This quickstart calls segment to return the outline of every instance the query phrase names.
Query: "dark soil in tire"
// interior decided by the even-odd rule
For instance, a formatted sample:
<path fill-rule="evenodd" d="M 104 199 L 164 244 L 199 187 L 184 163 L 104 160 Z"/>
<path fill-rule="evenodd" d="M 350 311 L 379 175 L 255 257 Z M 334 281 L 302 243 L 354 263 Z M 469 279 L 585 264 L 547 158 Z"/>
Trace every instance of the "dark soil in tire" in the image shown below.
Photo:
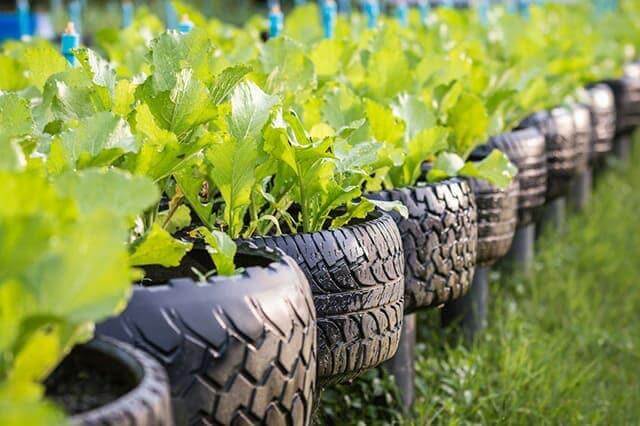
<path fill-rule="evenodd" d="M 245 269 L 234 277 L 213 276 L 205 284 L 190 278 L 170 279 L 167 283 L 135 288 L 128 306 L 121 315 L 98 326 L 96 332 L 124 340 L 151 354 L 166 367 L 170 382 L 176 424 L 251 424 L 255 423 L 297 425 L 309 424 L 316 378 L 316 336 L 315 313 L 307 280 L 294 262 L 280 252 L 241 245 L 238 250 L 237 265 Z M 202 271 L 211 270 L 213 266 L 205 251 L 202 258 L 189 258 L 189 266 L 199 265 Z M 165 271 L 167 275 L 188 276 L 188 268 Z"/>
<path fill-rule="evenodd" d="M 501 189 L 482 180 L 472 179 L 468 181 L 475 196 L 478 213 L 478 233 L 477 266 L 490 266 L 506 255 L 510 248 L 517 225 L 518 215 L 518 206 L 519 184 L 516 178 L 507 189 Z"/>
<path fill-rule="evenodd" d="M 591 162 L 597 162 L 609 153 L 613 148 L 613 140 L 616 130 L 616 112 L 615 101 L 613 92 L 609 86 L 605 84 L 600 83 L 588 88 L 588 92 L 591 100 L 590 106 L 592 126 L 592 139 Z"/>
<path fill-rule="evenodd" d="M 471 189 L 466 181 L 458 179 L 451 179 L 441 182 L 422 186 L 402 188 L 369 194 L 369 198 L 387 201 L 399 201 L 408 207 L 409 217 L 405 219 L 397 214 L 393 214 L 401 234 L 406 258 L 405 275 L 405 313 L 408 314 L 420 309 L 435 307 L 460 297 L 466 293 L 472 281 L 476 261 L 477 239 L 477 210 Z"/>
<path fill-rule="evenodd" d="M 401 333 L 404 302 L 404 256 L 399 232 L 392 218 L 385 214 L 376 213 L 366 220 L 338 229 L 292 235 L 255 237 L 250 240 L 259 246 L 281 249 L 296 261 L 309 281 L 318 318 L 318 380 L 321 385 L 347 381 L 391 358 L 396 352 Z"/>
<path fill-rule="evenodd" d="M 538 129 L 532 127 L 514 131 L 493 137 L 483 148 L 488 150 L 496 148 L 505 153 L 510 160 L 518 169 L 517 179 L 519 184 L 518 207 L 518 226 L 525 226 L 533 221 L 539 209 L 545 202 L 545 196 L 547 189 L 547 166 L 545 148 L 545 139 Z"/>
<path fill-rule="evenodd" d="M 548 175 L 546 199 L 550 200 L 564 195 L 568 192 L 571 180 L 577 170 L 579 152 L 575 139 L 575 131 L 573 119 L 573 115 L 567 107 L 558 107 L 548 112 L 542 112 L 536 113 L 526 119 L 521 123 L 520 128 L 531 127 L 537 128 L 545 137 Z"/>
<path fill-rule="evenodd" d="M 97 339 L 85 345 L 76 346 L 45 382 L 46 397 L 58 404 L 69 416 L 72 424 L 87 425 L 173 425 L 167 377 L 163 369 L 157 362 L 126 344 L 109 339 Z"/>

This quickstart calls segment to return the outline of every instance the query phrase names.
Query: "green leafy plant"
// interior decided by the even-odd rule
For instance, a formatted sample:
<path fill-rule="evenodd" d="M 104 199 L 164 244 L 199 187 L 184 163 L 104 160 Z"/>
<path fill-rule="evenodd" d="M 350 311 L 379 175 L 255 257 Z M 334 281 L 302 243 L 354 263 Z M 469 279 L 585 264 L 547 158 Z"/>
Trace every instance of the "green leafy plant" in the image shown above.
<path fill-rule="evenodd" d="M 3 184 L 1 191 L 4 201 L 0 209 L 0 264 L 0 336 L 0 423 L 15 424 L 35 418 L 60 423 L 60 416 L 50 405 L 42 401 L 43 389 L 41 383 L 74 344 L 89 339 L 93 322 L 103 319 L 121 309 L 130 288 L 133 275 L 125 242 L 129 220 L 158 199 L 158 193 L 153 183 L 143 178 L 135 178 L 122 172 L 89 170 L 84 173 L 60 176 L 51 183 L 37 171 L 0 171 Z M 128 201 L 115 204 L 108 200 Z M 114 179 L 126 185 L 114 185 Z"/>

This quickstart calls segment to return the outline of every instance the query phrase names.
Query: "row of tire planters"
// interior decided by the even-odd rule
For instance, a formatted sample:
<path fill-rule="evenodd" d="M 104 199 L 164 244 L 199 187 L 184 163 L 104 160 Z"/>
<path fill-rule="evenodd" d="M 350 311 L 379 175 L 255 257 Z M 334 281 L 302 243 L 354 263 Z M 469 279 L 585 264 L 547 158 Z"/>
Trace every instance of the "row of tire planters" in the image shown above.
<path fill-rule="evenodd" d="M 255 237 L 250 241 L 261 247 L 278 248 L 294 259 L 300 267 L 309 281 L 318 318 L 318 382 L 320 387 L 341 382 L 348 382 L 368 370 L 374 368 L 395 355 L 400 341 L 403 319 L 405 281 L 404 277 L 405 261 L 400 233 L 393 219 L 386 213 L 374 212 L 367 218 L 338 229 L 292 235 Z"/>
<path fill-rule="evenodd" d="M 616 135 L 628 135 L 636 126 L 640 125 L 640 61 L 626 65 L 624 70 L 624 74 L 622 78 L 605 82 L 610 87 L 613 92 L 615 100 L 616 118 Z"/>
<path fill-rule="evenodd" d="M 241 272 L 232 277 L 212 276 L 205 282 L 194 279 L 191 268 L 209 272 L 214 267 L 206 250 L 195 250 L 176 268 L 147 267 L 146 274 L 149 281 L 135 287 L 129 304 L 122 314 L 97 326 L 97 334 L 115 337 L 151 354 L 165 366 L 169 377 L 173 407 L 176 424 L 235 424 L 304 425 L 310 422 L 316 382 L 316 316 L 309 284 L 296 263 L 282 252 L 249 244 L 240 244 L 235 261 Z"/>
<path fill-rule="evenodd" d="M 73 425 L 95 425 L 118 426 L 132 425 L 145 426 L 170 426 L 174 424 L 171 407 L 168 381 L 165 371 L 158 362 L 143 352 L 135 349 L 130 345 L 107 338 L 96 338 L 88 343 L 76 346 L 45 382 L 46 396 L 65 410 L 70 416 L 69 423 Z"/>
<path fill-rule="evenodd" d="M 405 303 L 404 314 L 410 314 L 421 309 L 437 307 L 462 297 L 468 291 L 473 279 L 477 257 L 478 232 L 477 211 L 473 193 L 469 184 L 466 180 L 454 178 L 440 182 L 382 191 L 366 195 L 372 199 L 387 201 L 399 201 L 408 208 L 408 217 L 404 218 L 398 214 L 392 213 L 400 231 L 405 255 L 405 282 L 404 297 Z"/>

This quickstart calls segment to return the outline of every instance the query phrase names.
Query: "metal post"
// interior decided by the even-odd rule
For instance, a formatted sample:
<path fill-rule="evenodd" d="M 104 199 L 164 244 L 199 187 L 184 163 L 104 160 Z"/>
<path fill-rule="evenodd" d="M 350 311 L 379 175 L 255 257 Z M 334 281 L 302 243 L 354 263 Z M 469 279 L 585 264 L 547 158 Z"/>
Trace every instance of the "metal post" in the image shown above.
<path fill-rule="evenodd" d="M 561 233 L 565 231 L 566 215 L 566 197 L 558 197 L 552 200 L 548 201 L 544 207 L 541 222 L 541 227 L 540 231 L 544 231 L 547 227 L 551 226 L 556 232 Z"/>
<path fill-rule="evenodd" d="M 572 208 L 577 211 L 583 211 L 589 203 L 591 196 L 593 181 L 593 173 L 591 167 L 587 167 L 586 169 L 576 175 L 572 183 L 569 198 L 570 203 Z"/>
<path fill-rule="evenodd" d="M 411 409 L 415 398 L 415 356 L 416 334 L 416 314 L 412 314 L 404 317 L 403 328 L 398 350 L 393 358 L 385 363 L 384 366 L 390 374 L 394 376 L 396 384 L 401 394 L 403 407 L 408 413 Z"/>
<path fill-rule="evenodd" d="M 509 262 L 515 267 L 521 268 L 523 274 L 530 275 L 533 269 L 536 226 L 534 222 L 532 222 L 524 226 L 517 228 L 514 237 L 510 250 L 505 258 L 505 261 Z"/>
<path fill-rule="evenodd" d="M 478 267 L 475 272 L 474 278 L 469 292 L 461 298 L 445 305 L 441 314 L 442 323 L 445 327 L 458 325 L 461 329 L 466 343 L 471 344 L 478 334 L 487 327 L 487 320 L 489 296 L 489 267 Z"/>
<path fill-rule="evenodd" d="M 631 137 L 628 133 L 617 138 L 614 143 L 614 151 L 615 155 L 619 161 L 626 165 L 630 162 L 631 152 Z"/>

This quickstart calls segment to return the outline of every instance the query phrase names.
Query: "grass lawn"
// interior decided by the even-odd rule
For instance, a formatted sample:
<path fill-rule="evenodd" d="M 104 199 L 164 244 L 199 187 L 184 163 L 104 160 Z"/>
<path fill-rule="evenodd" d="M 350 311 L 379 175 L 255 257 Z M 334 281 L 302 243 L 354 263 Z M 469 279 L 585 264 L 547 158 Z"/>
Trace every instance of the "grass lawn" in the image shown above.
<path fill-rule="evenodd" d="M 437 311 L 419 317 L 421 335 L 417 365 L 417 401 L 412 416 L 402 415 L 394 402 L 395 396 L 390 382 L 373 372 L 350 387 L 342 386 L 325 391 L 324 422 L 339 424 L 379 424 L 388 423 L 429 424 L 637 424 L 640 418 L 640 167 L 626 168 L 614 165 L 596 181 L 596 188 L 590 207 L 582 214 L 570 214 L 565 234 L 546 232 L 538 242 L 535 274 L 527 280 L 516 275 L 495 273 L 492 281 L 490 327 L 472 348 L 466 348 L 437 327 Z M 640 165 L 640 145 L 631 163 Z"/>

